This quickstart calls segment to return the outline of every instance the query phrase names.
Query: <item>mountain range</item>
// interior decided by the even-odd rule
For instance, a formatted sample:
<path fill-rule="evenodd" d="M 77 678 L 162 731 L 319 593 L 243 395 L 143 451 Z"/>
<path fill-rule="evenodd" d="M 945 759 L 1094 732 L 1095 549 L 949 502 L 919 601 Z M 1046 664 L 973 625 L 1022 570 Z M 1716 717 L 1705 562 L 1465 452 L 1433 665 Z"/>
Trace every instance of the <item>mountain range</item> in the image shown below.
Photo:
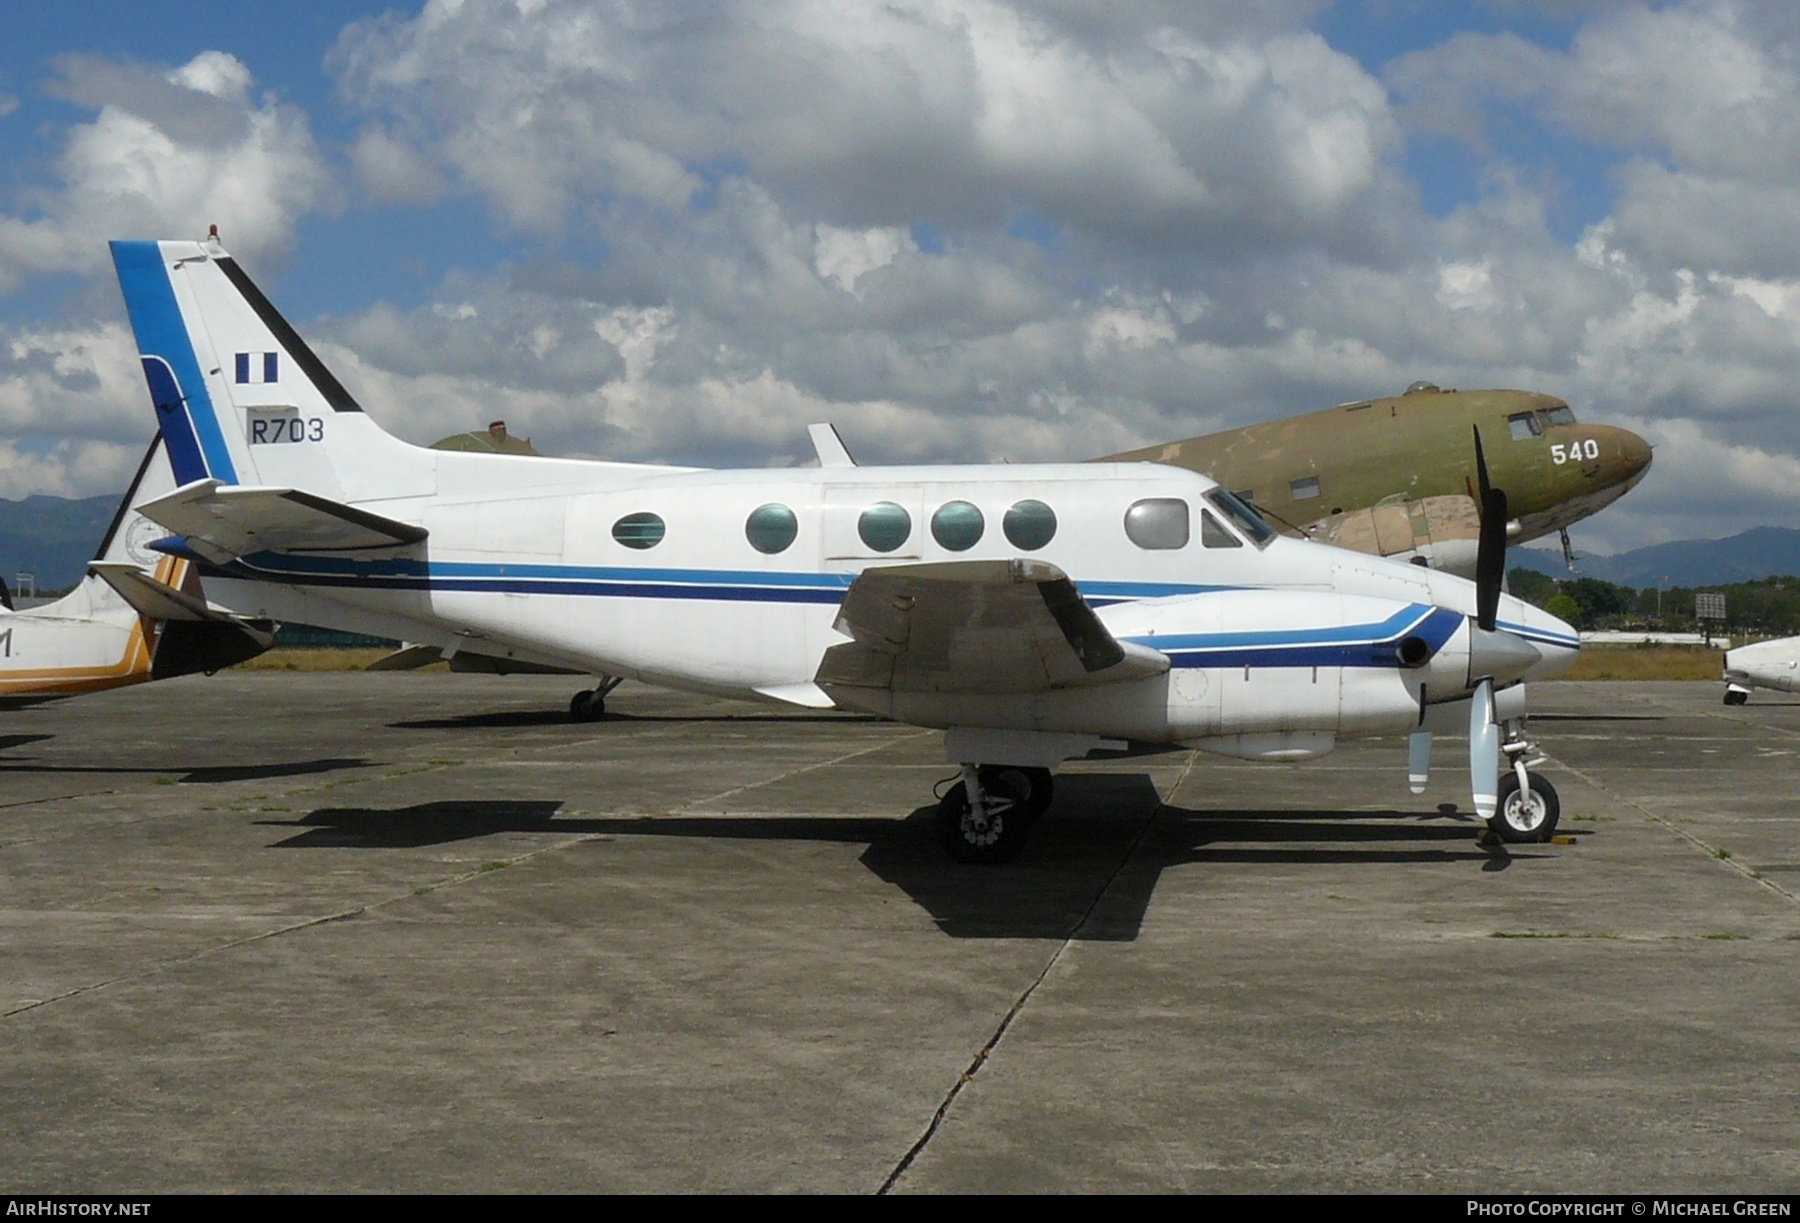
<path fill-rule="evenodd" d="M 1609 556 L 1580 557 L 1576 564 L 1576 574 L 1636 589 L 1684 587 L 1691 588 L 1757 580 L 1776 575 L 1800 575 L 1800 528 L 1758 527 L 1724 539 L 1671 541 Z M 1570 577 L 1559 550 L 1519 547 L 1508 550 L 1507 567 L 1523 567 L 1560 579 Z"/>
<path fill-rule="evenodd" d="M 21 571 L 34 572 L 39 590 L 64 589 L 80 580 L 120 502 L 120 493 L 80 499 L 36 495 L 17 501 L 0 498 L 0 575 L 11 589 L 16 587 L 16 575 Z"/>

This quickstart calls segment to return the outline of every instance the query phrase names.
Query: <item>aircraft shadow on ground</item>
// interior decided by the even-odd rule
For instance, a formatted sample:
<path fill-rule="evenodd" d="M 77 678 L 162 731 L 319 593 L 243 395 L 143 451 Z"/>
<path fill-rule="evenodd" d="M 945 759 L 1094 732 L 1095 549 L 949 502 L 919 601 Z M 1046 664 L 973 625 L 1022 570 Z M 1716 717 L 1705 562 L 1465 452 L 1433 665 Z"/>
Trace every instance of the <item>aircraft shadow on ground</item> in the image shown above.
<path fill-rule="evenodd" d="M 1151 779 L 1141 774 L 1079 774 L 1059 778 L 1056 801 L 1019 861 L 995 868 L 949 862 L 936 843 L 933 806 L 920 807 L 903 818 L 804 816 L 559 816 L 561 800 L 448 800 L 391 809 L 360 807 L 322 808 L 294 820 L 260 820 L 267 827 L 295 830 L 272 848 L 420 848 L 513 831 L 571 836 L 645 837 L 864 844 L 861 865 L 907 894 L 951 937 L 1130 941 L 1136 938 L 1162 870 L 1191 864 L 1352 865 L 1388 866 L 1469 861 L 1497 871 L 1522 855 L 1476 847 L 1474 822 L 1444 823 L 1435 812 L 1298 810 L 1218 812 L 1163 807 Z"/>
<path fill-rule="evenodd" d="M 853 723 L 883 721 L 871 715 L 835 713 L 789 713 L 771 710 L 728 714 L 694 715 L 646 715 L 610 712 L 596 722 L 576 722 L 563 710 L 505 710 L 434 718 L 397 721 L 388 724 L 390 729 L 421 730 L 492 729 L 560 725 L 591 734 L 596 726 L 606 723 L 641 723 L 645 724 L 763 722 L 798 723 Z"/>
<path fill-rule="evenodd" d="M 36 764 L 17 761 L 0 760 L 0 774 L 11 773 L 86 775 L 162 775 L 179 774 L 173 779 L 182 784 L 219 784 L 239 781 L 272 779 L 317 774 L 345 769 L 369 767 L 373 762 L 363 758 L 319 758 L 321 759 L 238 766 L 85 766 Z M 54 736 L 0 738 L 0 750 L 25 742 Z"/>

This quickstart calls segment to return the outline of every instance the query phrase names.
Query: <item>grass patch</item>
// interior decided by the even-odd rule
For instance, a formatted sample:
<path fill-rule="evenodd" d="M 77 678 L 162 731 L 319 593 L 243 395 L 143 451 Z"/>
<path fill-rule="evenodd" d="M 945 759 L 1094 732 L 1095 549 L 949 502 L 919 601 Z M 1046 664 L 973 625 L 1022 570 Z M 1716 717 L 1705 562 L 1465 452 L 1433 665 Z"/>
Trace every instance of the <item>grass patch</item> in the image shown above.
<path fill-rule="evenodd" d="M 310 648 L 306 649 L 274 649 L 239 665 L 236 669 L 252 671 L 342 672 L 366 670 L 370 664 L 392 652 L 382 648 Z M 431 665 L 441 670 L 447 668 L 447 664 L 440 662 Z"/>
<path fill-rule="evenodd" d="M 1704 935 L 1703 939 L 1714 941 L 1736 941 L 1747 940 L 1749 936 L 1733 932 L 1718 932 Z"/>
<path fill-rule="evenodd" d="M 1729 860 L 1732 856 L 1729 850 L 1722 848 L 1718 848 L 1713 851 L 1713 855 L 1716 859 L 1723 860 Z"/>
<path fill-rule="evenodd" d="M 506 861 L 489 861 L 482 864 L 478 869 L 478 873 L 487 873 L 503 869 L 509 865 Z"/>
<path fill-rule="evenodd" d="M 1559 681 L 1604 680 L 1649 681 L 1654 680 L 1704 680 L 1721 681 L 1723 669 L 1723 652 L 1716 649 L 1658 646 L 1586 646 L 1568 669 L 1553 678 Z"/>
<path fill-rule="evenodd" d="M 1588 823 L 1616 822 L 1618 816 L 1589 814 L 1584 813 L 1570 816 L 1571 822 Z"/>

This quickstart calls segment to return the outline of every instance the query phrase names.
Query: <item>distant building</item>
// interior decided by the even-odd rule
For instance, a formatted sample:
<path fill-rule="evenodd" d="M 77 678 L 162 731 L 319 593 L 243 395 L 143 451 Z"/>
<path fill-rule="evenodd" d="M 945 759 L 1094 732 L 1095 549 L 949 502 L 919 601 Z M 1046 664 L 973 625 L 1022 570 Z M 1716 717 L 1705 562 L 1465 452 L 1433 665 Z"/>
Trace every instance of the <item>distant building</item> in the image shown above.
<path fill-rule="evenodd" d="M 483 453 L 499 453 L 538 457 L 543 457 L 532 445 L 530 439 L 510 435 L 503 419 L 491 423 L 485 431 L 474 431 L 447 436 L 432 444 L 433 449 Z"/>

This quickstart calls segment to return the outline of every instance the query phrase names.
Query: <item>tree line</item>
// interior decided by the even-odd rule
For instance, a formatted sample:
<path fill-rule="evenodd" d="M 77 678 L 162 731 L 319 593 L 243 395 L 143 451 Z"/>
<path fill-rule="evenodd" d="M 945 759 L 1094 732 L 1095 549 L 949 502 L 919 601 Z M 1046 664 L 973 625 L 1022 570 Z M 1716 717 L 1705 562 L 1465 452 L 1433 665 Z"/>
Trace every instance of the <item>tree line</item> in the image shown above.
<path fill-rule="evenodd" d="M 1517 567 L 1508 573 L 1508 589 L 1513 593 L 1582 630 L 1637 629 L 1672 631 L 1700 631 L 1694 613 L 1696 592 L 1724 594 L 1727 630 L 1766 636 L 1800 635 L 1800 577 L 1782 574 L 1753 581 L 1690 587 L 1684 586 L 1633 588 L 1582 576 L 1559 579 Z"/>

